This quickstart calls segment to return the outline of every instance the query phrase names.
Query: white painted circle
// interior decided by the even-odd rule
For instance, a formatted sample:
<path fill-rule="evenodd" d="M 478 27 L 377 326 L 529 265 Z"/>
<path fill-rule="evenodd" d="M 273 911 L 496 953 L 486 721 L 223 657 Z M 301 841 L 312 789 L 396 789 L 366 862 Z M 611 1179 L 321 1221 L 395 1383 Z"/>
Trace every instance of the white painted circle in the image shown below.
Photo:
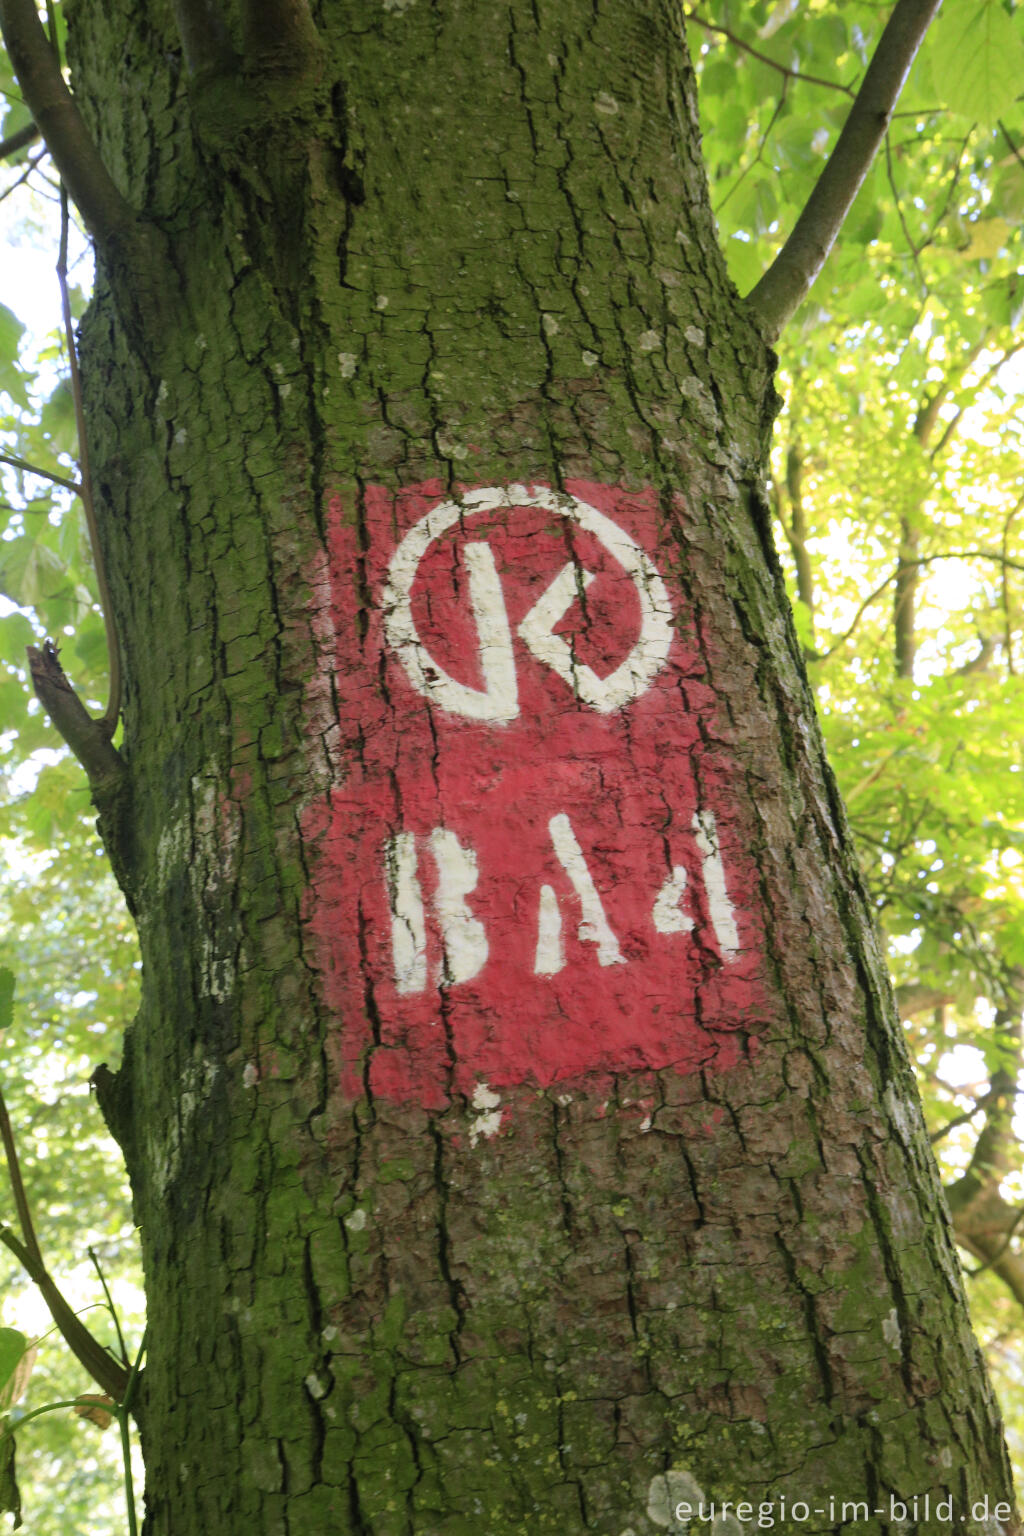
<path fill-rule="evenodd" d="M 519 712 L 509 624 L 489 545 L 475 544 L 467 547 L 479 551 L 469 571 L 486 688 L 474 689 L 450 677 L 433 659 L 418 635 L 412 611 L 412 589 L 420 564 L 431 543 L 461 521 L 479 512 L 535 507 L 569 519 L 594 536 L 632 579 L 639 599 L 641 618 L 639 637 L 624 661 L 607 678 L 598 678 L 589 668 L 576 664 L 565 641 L 551 633 L 553 604 L 545 602 L 565 574 L 560 575 L 519 626 L 518 631 L 536 658 L 560 674 L 582 701 L 601 713 L 615 713 L 644 693 L 667 660 L 674 635 L 673 615 L 667 589 L 651 558 L 622 527 L 590 504 L 546 487 L 509 486 L 475 489 L 458 498 L 439 503 L 409 530 L 392 556 L 382 594 L 385 634 L 415 690 L 441 708 L 467 718 L 500 723 L 515 719 Z"/>

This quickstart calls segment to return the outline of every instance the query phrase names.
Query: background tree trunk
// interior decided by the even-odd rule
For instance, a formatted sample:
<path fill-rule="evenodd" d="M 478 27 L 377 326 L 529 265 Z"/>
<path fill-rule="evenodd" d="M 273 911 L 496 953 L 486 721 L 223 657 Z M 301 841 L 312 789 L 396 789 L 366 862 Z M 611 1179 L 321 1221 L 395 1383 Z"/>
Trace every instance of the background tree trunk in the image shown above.
<path fill-rule="evenodd" d="M 114 179 L 160 234 L 147 259 L 101 250 L 98 290 L 82 333 L 93 469 L 127 670 L 125 747 L 132 797 L 112 851 L 140 923 L 145 1001 L 103 1105 L 128 1159 L 144 1247 L 152 1328 L 142 1416 L 150 1536 L 243 1529 L 292 1535 L 659 1530 L 685 1499 L 808 1501 L 814 1530 L 841 1524 L 828 1501 L 868 1500 L 867 1530 L 889 1527 L 889 1499 L 948 1498 L 967 1530 L 975 1501 L 1011 1497 L 999 1424 L 969 1328 L 944 1210 L 886 977 L 820 746 L 761 495 L 775 361 L 725 275 L 708 205 L 681 14 L 674 4 L 429 7 L 411 0 L 323 5 L 318 39 L 239 31 L 188 75 L 170 10 L 76 0 L 69 36 L 75 87 Z M 352 709 L 400 743 L 407 720 L 375 671 L 382 540 L 460 486 L 615 487 L 639 516 L 658 510 L 658 555 L 690 661 L 678 708 L 693 720 L 687 783 L 713 800 L 754 1004 L 732 1007 L 707 937 L 693 995 L 670 1000 L 697 1044 L 687 1057 L 595 1046 L 592 1070 L 475 1082 L 449 996 L 444 1075 L 415 1098 L 387 1091 L 388 1024 L 369 933 L 356 986 L 342 913 L 354 887 L 384 880 L 361 856 L 402 831 L 397 797 L 377 828 L 376 749 Z M 337 828 L 351 790 L 360 857 L 339 884 Z M 565 1029 L 586 1038 L 606 975 L 597 964 Z M 437 775 L 443 786 L 459 750 L 440 734 Z M 667 799 L 662 823 L 635 829 L 661 838 L 683 806 Z M 493 1029 L 514 1033 L 522 1003 L 514 997 Z"/>

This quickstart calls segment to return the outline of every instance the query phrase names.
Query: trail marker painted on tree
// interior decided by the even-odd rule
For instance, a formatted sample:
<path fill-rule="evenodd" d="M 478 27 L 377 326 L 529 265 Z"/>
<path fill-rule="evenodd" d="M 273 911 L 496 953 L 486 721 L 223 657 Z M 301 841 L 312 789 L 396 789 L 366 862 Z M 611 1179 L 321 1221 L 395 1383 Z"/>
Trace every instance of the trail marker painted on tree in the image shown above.
<path fill-rule="evenodd" d="M 755 880 L 729 816 L 729 762 L 713 748 L 716 709 L 675 567 L 678 556 L 654 496 L 576 483 L 565 494 L 543 486 L 482 487 L 444 496 L 435 485 L 391 495 L 371 489 L 359 510 L 332 503 L 330 567 L 342 749 L 338 785 L 305 827 L 319 852 L 311 915 L 341 1026 L 347 1087 L 435 1107 L 479 1084 L 547 1083 L 631 1069 L 725 1065 L 738 1059 L 738 1033 L 759 1023 L 760 932 L 752 902 Z"/>

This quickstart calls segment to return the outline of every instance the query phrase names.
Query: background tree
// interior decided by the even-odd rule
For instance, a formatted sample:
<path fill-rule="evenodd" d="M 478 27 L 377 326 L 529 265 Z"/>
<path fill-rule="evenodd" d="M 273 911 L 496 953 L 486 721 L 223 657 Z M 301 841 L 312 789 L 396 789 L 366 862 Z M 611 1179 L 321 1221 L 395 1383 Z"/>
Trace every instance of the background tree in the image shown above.
<path fill-rule="evenodd" d="M 930 1415 L 978 1408 L 958 1396 L 969 1344 L 933 1359 L 951 1316 L 906 1308 L 916 1259 L 891 1244 L 901 1140 L 882 1133 L 880 1172 L 869 1104 L 855 1104 L 860 1130 L 838 1124 L 826 1087 L 850 1089 L 862 1003 L 830 994 L 848 970 L 848 946 L 864 946 L 855 920 L 834 917 L 857 907 L 840 857 L 836 888 L 812 871 L 815 844 L 836 859 L 827 793 L 814 765 L 788 779 L 780 765 L 749 824 L 772 829 L 760 873 L 790 1025 L 767 1032 L 790 1044 L 704 1082 L 671 1074 L 620 1080 L 611 1116 L 603 1083 L 503 1094 L 503 1136 L 466 1149 L 481 1108 L 458 1098 L 426 1118 L 376 1097 L 369 1114 L 337 1093 L 338 1023 L 307 995 L 289 914 L 308 881 L 292 808 L 296 796 L 336 781 L 337 758 L 312 768 L 299 745 L 308 737 L 310 554 L 324 536 L 307 508 L 359 503 L 353 479 L 412 484 L 439 472 L 471 483 L 558 476 L 684 487 L 702 514 L 680 534 L 696 611 L 708 640 L 708 678 L 733 709 L 722 735 L 732 760 L 761 775 L 807 708 L 773 626 L 777 593 L 762 565 L 750 503 L 734 485 L 750 478 L 768 375 L 755 330 L 721 279 L 699 185 L 689 171 L 662 186 L 660 113 L 648 104 L 674 88 L 678 45 L 659 16 L 648 39 L 576 36 L 571 18 L 525 19 L 502 47 L 444 35 L 444 49 L 416 8 L 387 13 L 328 109 L 322 40 L 347 37 L 340 10 L 316 36 L 293 14 L 225 40 L 195 32 L 205 13 L 181 8 L 196 67 L 187 97 L 167 16 L 125 48 L 125 37 L 83 13 L 79 94 L 96 93 L 96 132 L 142 227 L 101 181 L 101 214 L 113 220 L 93 332 L 96 481 L 133 678 L 127 719 L 135 800 L 118 852 L 140 910 L 149 920 L 150 991 L 134 1035 L 138 1094 L 134 1125 L 110 1106 L 127 1144 L 146 1241 L 157 1350 L 147 1403 L 156 1531 L 170 1494 L 166 1413 L 198 1396 L 202 1362 L 218 1354 L 225 1400 L 189 1408 L 190 1455 L 202 1469 L 208 1412 L 241 1458 L 195 1497 L 206 1524 L 222 1505 L 289 1518 L 292 1530 L 342 1518 L 332 1485 L 347 1480 L 353 1529 L 461 1529 L 460 1518 L 616 1530 L 669 1524 L 674 1493 L 685 1496 L 697 1480 L 720 1498 L 774 1488 L 857 1497 L 941 1487 L 947 1472 L 899 1465 L 871 1426 L 912 1405 L 917 1435 L 943 1437 Z M 848 61 L 853 78 L 875 15 L 786 19 L 786 8 L 744 8 L 764 36 L 738 34 L 726 7 L 702 16 L 701 37 L 740 45 L 747 102 L 715 97 L 715 48 L 702 64 L 710 165 L 715 169 L 716 108 L 750 125 L 751 163 L 736 169 L 760 209 L 725 247 L 756 260 L 759 278 L 771 238 L 769 188 L 780 172 L 796 205 L 817 167 L 828 116 L 791 111 L 800 76 Z M 814 402 L 844 377 L 842 343 L 820 314 L 798 337 L 786 464 L 776 477 L 805 602 L 831 621 L 830 605 L 815 597 L 815 516 L 829 464 L 802 382 L 814 380 Z M 922 302 L 911 325 L 920 325 L 921 383 L 947 359 L 945 389 L 918 390 L 909 372 L 876 411 L 927 453 L 1002 351 L 1013 349 L 996 324 L 947 358 Z M 930 483 L 920 467 L 899 478 L 898 495 L 879 495 L 881 525 L 895 527 L 897 677 L 885 700 L 919 703 L 912 684 L 921 562 L 941 552 L 921 543 Z M 994 1078 L 963 1213 L 989 1207 L 1007 1164 L 1006 1102 L 1013 1068 Z M 932 840 L 889 816 L 879 835 L 906 896 L 890 902 L 919 928 L 925 904 L 913 862 Z M 380 140 L 380 80 L 401 80 L 414 119 L 419 81 L 429 77 L 437 134 Z M 479 109 L 484 159 L 497 158 L 469 195 L 462 181 L 467 99 L 455 58 L 471 59 L 491 84 L 491 105 Z M 823 1038 L 795 944 L 803 908 L 824 915 L 815 965 L 830 1001 L 831 1040 Z M 182 1321 L 179 1295 L 218 1298 L 247 1275 L 243 1323 L 205 1333 L 206 1318 Z M 1012 1036 L 1012 916 L 999 920 L 1003 968 L 982 969 L 992 998 L 998 973 L 999 1040 Z M 145 117 L 130 97 L 111 112 L 109 82 L 115 58 L 146 59 Z M 50 573 L 58 602 L 75 562 L 16 531 L 25 566 Z M 982 6 L 986 87 L 1012 59 L 997 7 Z M 815 1382 L 824 1394 L 827 1450 L 816 1431 L 814 1473 L 783 1474 L 801 1455 Z M 930 159 L 936 119 L 916 112 L 912 135 L 934 220 L 934 183 L 947 173 Z M 1003 1485 L 989 1429 L 970 1453 L 967 1480 L 984 1492 Z M 854 807 L 887 804 L 883 750 L 852 781 Z M 879 1021 L 866 1049 L 876 1094 L 900 1079 Z M 975 898 L 991 895 L 991 844 L 960 858 Z M 451 208 L 453 174 L 475 226 L 438 231 L 425 209 Z M 964 891 L 944 902 L 971 923 L 970 965 L 992 948 Z M 839 1250 L 835 1200 L 868 1200 L 863 1250 L 851 1217 Z M 1012 671 L 1011 514 L 999 549 Z M 979 825 L 951 795 L 942 849 Z M 729 338 L 738 370 L 713 345 L 705 368 L 686 329 Z M 194 955 L 193 1008 L 178 1017 L 179 954 Z M 714 635 L 760 658 L 731 674 L 714 654 Z M 857 722 L 833 666 L 828 707 L 844 730 Z M 590 1313 L 573 1326 L 564 1290 L 586 1273 Z M 664 1233 L 674 1220 L 694 1269 L 670 1271 Z M 770 1320 L 750 1286 L 768 1273 L 786 1298 Z M 181 637 L 155 671 L 143 638 L 159 631 Z M 885 228 L 856 222 L 857 245 L 887 256 Z M 976 230 L 954 260 L 968 306 Z M 987 170 L 994 136 L 981 131 L 970 186 Z M 453 1445 L 493 1463 L 475 1485 Z M 748 1363 L 752 1323 L 767 1333 L 760 1365 Z M 926 1183 L 922 1229 L 942 1258 Z M 874 1334 L 898 1355 L 890 1375 L 871 1350 Z M 823 305 L 853 285 L 826 269 Z M 836 1163 L 842 1145 L 860 1145 L 856 1177 Z M 196 1242 L 197 1219 L 210 1190 L 213 1232 Z M 919 239 L 909 263 L 916 277 L 937 241 Z M 652 182 L 642 199 L 624 166 L 646 166 Z M 906 343 L 907 317 L 888 293 L 894 335 Z M 885 546 L 866 530 L 853 547 L 878 559 Z M 230 900 L 216 876 L 235 844 Z M 510 1301 L 504 1277 L 487 1281 L 497 1254 L 519 1295 Z M 246 1423 L 246 1391 L 261 1398 L 258 1429 Z M 500 136 L 486 139 L 494 99 L 503 102 Z M 522 1258 L 524 1241 L 545 1256 L 540 1276 Z M 211 496 L 211 464 L 237 466 Z M 888 337 L 876 317 L 870 345 L 884 356 Z M 678 1158 L 694 1187 L 680 1207 Z M 344 286 L 327 264 L 340 239 Z M 296 1317 L 276 1362 L 274 1332 Z M 251 1201 L 267 1199 L 266 1241 Z M 346 1181 L 340 1208 L 323 1180 Z M 782 871 L 795 826 L 798 863 Z M 493 258 L 499 246 L 515 253 L 507 272 Z M 400 1309 L 410 1295 L 421 1313 L 411 1324 Z M 868 655 L 865 677 L 876 682 L 881 662 Z M 864 1334 L 865 1351 L 851 1353 L 848 1338 Z"/>

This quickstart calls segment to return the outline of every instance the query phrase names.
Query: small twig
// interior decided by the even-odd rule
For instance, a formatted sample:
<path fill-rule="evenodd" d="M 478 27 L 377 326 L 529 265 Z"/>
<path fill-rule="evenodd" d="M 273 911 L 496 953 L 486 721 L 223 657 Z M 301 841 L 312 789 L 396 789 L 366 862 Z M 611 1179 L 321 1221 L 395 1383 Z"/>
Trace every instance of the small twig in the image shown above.
<path fill-rule="evenodd" d="M 33 122 L 0 141 L 0 161 L 8 159 L 37 140 L 40 136 L 40 131 L 37 125 Z"/>
<path fill-rule="evenodd" d="M 76 494 L 80 494 L 82 489 L 79 483 L 66 477 L 48 471 L 18 457 L 0 451 L 0 463 L 5 463 L 23 472 L 37 476 L 59 485 Z"/>
<path fill-rule="evenodd" d="M 81 1321 L 62 1294 L 41 1260 L 16 1238 L 9 1228 L 0 1225 L 0 1240 L 19 1261 L 41 1293 L 61 1334 L 76 1357 L 102 1389 L 117 1401 L 122 1401 L 129 1379 L 129 1373 L 89 1331 Z"/>
<path fill-rule="evenodd" d="M 112 1318 L 117 1336 L 121 1358 L 126 1367 L 130 1368 L 131 1362 L 128 1354 L 119 1319 L 105 1276 L 94 1249 L 91 1245 L 86 1249 L 98 1277 L 105 1296 L 108 1309 Z"/>
<path fill-rule="evenodd" d="M 1023 493 L 1005 520 L 1002 535 L 1001 599 L 1004 617 L 1004 641 L 1008 671 L 1011 676 L 1015 675 L 1012 639 L 1012 609 L 1008 576 L 1008 544 L 1011 524 L 1024 507 L 1024 495 Z"/>
<path fill-rule="evenodd" d="M 818 662 L 829 659 L 852 635 L 868 607 L 881 596 L 903 568 L 922 566 L 948 559 L 981 559 L 993 561 L 1011 569 L 1024 571 L 1024 562 L 1005 559 L 1001 553 L 981 550 L 969 550 L 948 552 L 901 561 L 899 566 L 884 579 L 863 601 L 858 608 L 851 623 L 827 651 L 808 653 L 811 660 Z"/>
<path fill-rule="evenodd" d="M 142 1362 L 146 1354 L 149 1328 L 147 1323 L 117 1414 L 121 1437 L 129 1536 L 137 1536 L 137 1526 L 131 1456 L 129 1416 L 131 1412 L 131 1403 L 138 1384 Z"/>
<path fill-rule="evenodd" d="M 1024 349 L 1024 341 L 1006 349 L 1002 355 L 969 389 L 967 404 L 994 378 L 1006 363 Z M 932 461 L 945 448 L 959 426 L 967 405 L 961 405 L 956 410 L 930 455 Z"/>
<path fill-rule="evenodd" d="M 936 1144 L 952 1131 L 969 1122 L 982 1112 L 986 1104 L 986 1098 L 978 1101 L 972 1109 L 965 1111 L 946 1122 L 943 1126 L 929 1134 L 929 1140 L 932 1145 Z"/>
<path fill-rule="evenodd" d="M 4 201 L 13 194 L 28 181 L 41 162 L 45 157 L 45 151 L 31 157 L 26 167 L 0 194 L 0 202 Z"/>
<path fill-rule="evenodd" d="M 756 165 L 760 163 L 769 137 L 777 119 L 783 108 L 786 98 L 788 82 L 786 80 L 771 117 L 762 135 L 755 154 L 740 172 L 729 189 L 714 208 L 717 217 Z"/>
<path fill-rule="evenodd" d="M 710 22 L 696 12 L 686 12 L 684 18 L 707 31 L 724 37 L 745 53 L 774 69 L 788 79 L 828 88 L 852 98 L 855 96 L 853 88 L 837 82 L 792 69 L 758 50 L 727 28 Z"/>
<path fill-rule="evenodd" d="M 951 205 L 955 191 L 959 183 L 965 155 L 974 130 L 972 125 L 967 134 L 959 142 L 959 148 L 956 162 L 942 207 L 937 211 L 930 230 L 921 248 L 931 244 Z"/>
<path fill-rule="evenodd" d="M 879 42 L 834 149 L 780 253 L 748 297 L 769 342 L 775 341 L 806 295 L 824 263 L 880 145 L 905 80 L 926 31 L 942 0 L 898 0 Z"/>
<path fill-rule="evenodd" d="M 972 1278 L 976 1277 L 996 1265 L 1006 1252 L 1019 1225 L 1024 1218 L 1024 1205 L 1017 1211 L 1005 1234 L 1001 1245 L 992 1256 L 972 1269 L 965 1269 L 965 1273 Z"/>
<path fill-rule="evenodd" d="M 907 223 L 903 207 L 903 202 L 896 184 L 892 161 L 890 138 L 887 131 L 884 140 L 886 174 L 902 231 L 918 280 L 921 293 L 926 296 L 930 292 L 919 261 L 920 249 L 914 241 Z"/>
<path fill-rule="evenodd" d="M 69 359 L 71 387 L 75 413 L 79 452 L 80 493 L 86 521 L 106 635 L 110 676 L 108 705 L 100 723 L 110 737 L 116 731 L 121 705 L 121 665 L 119 641 L 113 618 L 112 604 L 100 542 L 98 525 L 92 491 L 80 373 L 74 335 L 67 277 L 68 240 L 70 224 L 67 191 L 61 182 L 61 236 L 56 270 L 60 292 L 64 327 Z"/>
<path fill-rule="evenodd" d="M 998 126 L 1009 149 L 1012 155 L 1023 168 L 1024 166 L 1024 158 L 1019 149 L 1014 143 L 1002 120 L 998 120 Z"/>
<path fill-rule="evenodd" d="M 16 1210 L 26 1248 L 38 1262 L 42 1264 L 42 1256 L 37 1239 L 21 1171 L 20 1162 L 9 1116 L 2 1090 L 0 1090 L 0 1137 L 3 1143 Z"/>

